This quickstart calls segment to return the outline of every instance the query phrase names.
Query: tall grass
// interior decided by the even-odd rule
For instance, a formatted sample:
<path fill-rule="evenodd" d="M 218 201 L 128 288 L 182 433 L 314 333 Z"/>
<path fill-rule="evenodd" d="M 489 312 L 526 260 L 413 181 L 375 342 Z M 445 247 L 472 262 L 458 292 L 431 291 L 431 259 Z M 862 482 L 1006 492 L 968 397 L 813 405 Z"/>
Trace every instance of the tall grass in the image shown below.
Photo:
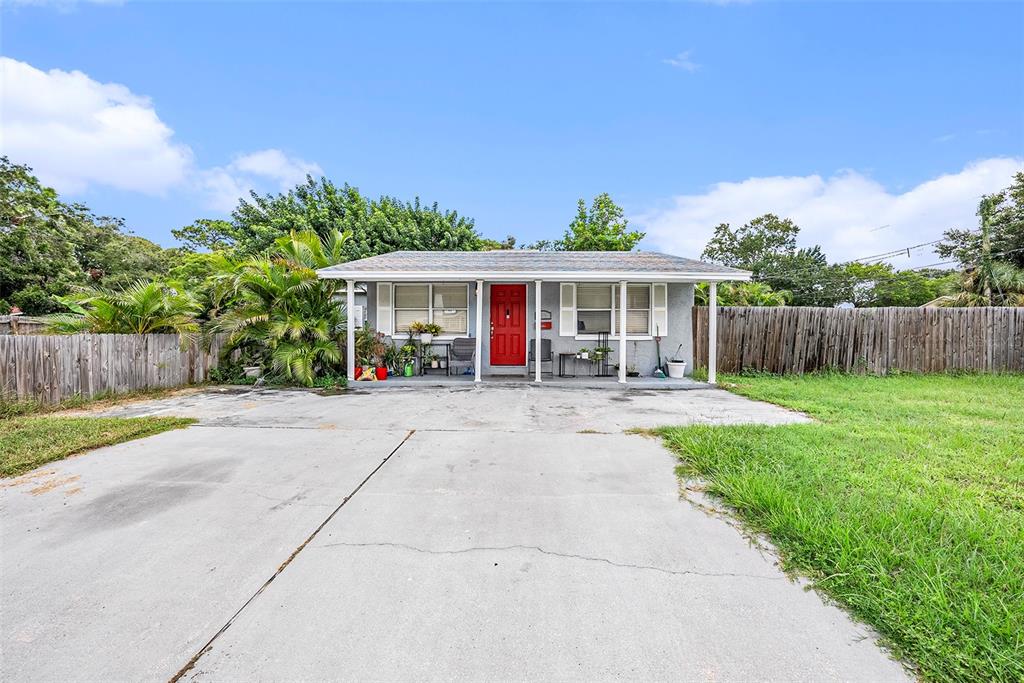
<path fill-rule="evenodd" d="M 832 374 L 806 377 L 732 376 L 722 380 L 736 392 L 807 412 L 820 421 L 813 424 L 773 426 L 684 427 L 661 430 L 667 444 L 681 456 L 680 476 L 699 475 L 710 482 L 710 489 L 752 526 L 767 533 L 778 546 L 788 567 L 810 574 L 821 589 L 878 629 L 896 651 L 915 663 L 924 679 L 1024 681 L 1024 376 L 904 376 L 884 378 Z"/>

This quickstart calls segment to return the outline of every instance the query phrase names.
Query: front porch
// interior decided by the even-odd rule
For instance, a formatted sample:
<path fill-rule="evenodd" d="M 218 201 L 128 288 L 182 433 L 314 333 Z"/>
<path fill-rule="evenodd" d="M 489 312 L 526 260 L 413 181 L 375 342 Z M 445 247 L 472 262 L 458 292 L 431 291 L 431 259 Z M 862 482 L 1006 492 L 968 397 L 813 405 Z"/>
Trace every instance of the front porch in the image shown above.
<path fill-rule="evenodd" d="M 356 326 L 364 323 L 383 336 L 387 348 L 404 350 L 403 359 L 415 351 L 417 371 L 426 362 L 451 364 L 455 348 L 461 375 L 424 378 L 393 378 L 390 382 L 426 383 L 507 382 L 603 387 L 616 384 L 650 388 L 699 384 L 659 377 L 663 374 L 693 373 L 692 313 L 696 283 L 707 283 L 710 302 L 708 383 L 715 383 L 716 287 L 718 282 L 749 279 L 749 273 L 673 256 L 648 252 L 536 252 L 516 250 L 497 252 L 392 252 L 319 270 L 320 277 L 345 280 L 348 311 L 356 312 L 354 293 L 359 285 L 366 289 L 366 305 L 359 307 L 359 324 L 354 314 L 348 316 L 346 353 L 349 379 L 354 379 L 356 364 L 367 366 L 368 353 L 356 359 Z"/>
<path fill-rule="evenodd" d="M 523 386 L 550 387 L 564 389 L 618 389 L 679 391 L 711 388 L 710 384 L 687 377 L 681 378 L 630 377 L 625 384 L 619 382 L 617 376 L 607 377 L 588 377 L 582 376 L 575 378 L 544 375 L 542 382 L 537 383 L 533 376 L 513 375 L 484 375 L 481 381 L 489 386 Z M 398 376 L 390 376 L 385 381 L 354 381 L 349 384 L 350 389 L 370 389 L 375 390 L 398 389 L 420 389 L 444 387 L 467 387 L 479 386 L 473 374 L 467 375 L 463 374 L 450 376 L 429 374 L 410 377 Z"/>

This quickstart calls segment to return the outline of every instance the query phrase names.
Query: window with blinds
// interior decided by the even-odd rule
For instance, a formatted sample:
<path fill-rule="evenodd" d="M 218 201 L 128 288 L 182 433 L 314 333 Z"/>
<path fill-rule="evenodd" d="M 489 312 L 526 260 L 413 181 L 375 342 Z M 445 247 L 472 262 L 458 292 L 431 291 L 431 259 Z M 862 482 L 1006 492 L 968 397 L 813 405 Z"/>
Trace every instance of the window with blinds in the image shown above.
<path fill-rule="evenodd" d="M 647 284 L 627 285 L 626 329 L 627 335 L 645 335 L 650 334 L 651 304 L 651 286 Z M 615 329 L 618 330 L 618 317 L 615 321 Z M 615 296 L 618 297 L 618 287 L 615 287 Z"/>
<path fill-rule="evenodd" d="M 603 333 L 617 334 L 619 317 L 619 289 L 617 285 L 593 283 L 576 283 L 575 288 L 575 312 L 578 335 Z M 631 284 L 627 286 L 626 307 L 626 335 L 645 336 L 651 334 L 652 306 L 652 286 L 648 284 Z"/>
<path fill-rule="evenodd" d="M 612 329 L 612 321 L 613 301 L 611 284 L 597 284 L 581 283 L 576 285 L 576 310 L 577 334 L 587 334 L 610 333 Z"/>
<path fill-rule="evenodd" d="M 444 335 L 468 335 L 469 305 L 468 284 L 394 284 L 394 331 L 407 333 L 412 322 L 430 322 L 440 325 Z"/>

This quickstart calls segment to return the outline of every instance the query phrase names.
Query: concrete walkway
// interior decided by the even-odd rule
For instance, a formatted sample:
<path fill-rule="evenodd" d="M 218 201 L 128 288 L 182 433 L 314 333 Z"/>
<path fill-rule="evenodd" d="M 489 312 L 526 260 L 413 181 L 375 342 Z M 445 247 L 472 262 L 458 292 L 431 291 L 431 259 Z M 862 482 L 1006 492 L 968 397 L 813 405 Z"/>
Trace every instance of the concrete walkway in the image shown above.
<path fill-rule="evenodd" d="M 117 408 L 117 414 L 193 414 L 202 420 L 198 426 L 92 452 L 3 483 L 0 499 L 2 542 L 2 680 L 231 680 L 605 680 L 905 680 L 904 671 L 880 650 L 867 630 L 781 573 L 770 555 L 755 548 L 728 523 L 679 500 L 672 459 L 656 440 L 620 433 L 624 427 L 712 420 L 795 421 L 801 416 L 714 390 L 673 392 L 533 391 L 520 387 L 364 392 L 325 397 L 302 392 L 204 393 Z"/>

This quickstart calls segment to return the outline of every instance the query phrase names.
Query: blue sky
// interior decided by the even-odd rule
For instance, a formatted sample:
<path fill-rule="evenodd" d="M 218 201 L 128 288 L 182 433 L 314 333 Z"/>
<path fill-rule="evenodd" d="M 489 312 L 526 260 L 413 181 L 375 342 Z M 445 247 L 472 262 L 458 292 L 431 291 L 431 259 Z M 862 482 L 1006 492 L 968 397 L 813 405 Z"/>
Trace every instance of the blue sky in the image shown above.
<path fill-rule="evenodd" d="M 123 216 L 137 233 L 169 245 L 170 230 L 200 217 L 223 217 L 234 195 L 249 188 L 274 192 L 311 169 L 375 195 L 418 196 L 474 218 L 483 234 L 499 238 L 511 232 L 523 242 L 560 235 L 574 213 L 576 199 L 608 191 L 649 235 L 643 247 L 695 256 L 718 221 L 742 222 L 769 210 L 792 216 L 804 227 L 804 242 L 821 242 L 833 259 L 856 257 L 934 239 L 947 227 L 971 223 L 978 194 L 1009 185 L 1011 172 L 1024 166 L 1024 3 L 1009 3 L 463 4 L 212 3 L 36 4 L 5 4 L 1 20 L 5 75 L 2 150 L 98 212 Z M 921 249 L 906 264 L 930 263 L 936 257 Z"/>

